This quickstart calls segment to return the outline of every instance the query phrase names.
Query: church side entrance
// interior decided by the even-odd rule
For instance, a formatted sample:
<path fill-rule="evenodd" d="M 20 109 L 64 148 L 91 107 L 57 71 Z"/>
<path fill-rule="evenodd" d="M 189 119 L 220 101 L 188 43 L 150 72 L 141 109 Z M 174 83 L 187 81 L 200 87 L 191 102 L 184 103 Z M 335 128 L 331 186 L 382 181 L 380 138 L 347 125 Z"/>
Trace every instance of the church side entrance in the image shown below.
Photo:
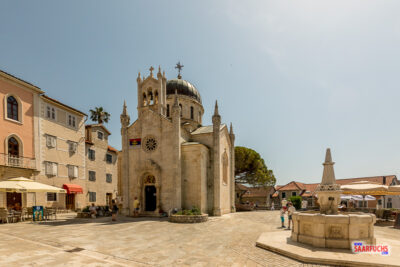
<path fill-rule="evenodd" d="M 157 202 L 156 201 L 156 187 L 153 185 L 146 185 L 145 188 L 145 211 L 155 211 Z"/>

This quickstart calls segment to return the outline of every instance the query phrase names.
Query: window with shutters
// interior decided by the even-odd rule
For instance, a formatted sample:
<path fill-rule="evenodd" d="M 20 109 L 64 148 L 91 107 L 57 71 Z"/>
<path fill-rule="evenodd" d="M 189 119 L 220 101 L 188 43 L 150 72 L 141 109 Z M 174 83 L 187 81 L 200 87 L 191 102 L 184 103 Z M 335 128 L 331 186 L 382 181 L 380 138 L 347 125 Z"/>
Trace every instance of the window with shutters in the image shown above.
<path fill-rule="evenodd" d="M 89 194 L 89 202 L 96 202 L 96 192 L 88 192 Z"/>
<path fill-rule="evenodd" d="M 75 128 L 76 128 L 76 117 L 72 115 L 68 115 L 68 126 Z"/>
<path fill-rule="evenodd" d="M 47 193 L 47 200 L 48 202 L 53 201 L 57 201 L 57 193 Z"/>
<path fill-rule="evenodd" d="M 77 178 L 78 176 L 78 166 L 70 165 L 68 165 L 68 176 L 71 178 Z"/>
<path fill-rule="evenodd" d="M 50 135 L 46 135 L 46 143 L 47 147 L 51 148 L 55 148 L 56 147 L 57 139 L 55 136 Z"/>
<path fill-rule="evenodd" d="M 113 162 L 113 158 L 111 154 L 106 154 L 106 162 L 108 163 L 112 163 Z"/>
<path fill-rule="evenodd" d="M 52 120 L 55 120 L 56 118 L 56 111 L 54 107 L 47 105 L 46 112 L 46 117 Z"/>
<path fill-rule="evenodd" d="M 88 158 L 91 160 L 95 160 L 95 150 L 89 149 L 88 150 Z"/>
<path fill-rule="evenodd" d="M 96 181 L 96 172 L 94 171 L 89 171 L 89 181 Z"/>
<path fill-rule="evenodd" d="M 53 162 L 45 162 L 45 169 L 46 175 L 54 176 L 57 175 L 58 169 L 58 164 Z"/>
<path fill-rule="evenodd" d="M 106 174 L 106 182 L 108 183 L 112 183 L 112 174 Z"/>
<path fill-rule="evenodd" d="M 74 153 L 77 151 L 78 142 L 77 144 L 77 142 L 69 141 L 68 140 L 69 152 Z"/>

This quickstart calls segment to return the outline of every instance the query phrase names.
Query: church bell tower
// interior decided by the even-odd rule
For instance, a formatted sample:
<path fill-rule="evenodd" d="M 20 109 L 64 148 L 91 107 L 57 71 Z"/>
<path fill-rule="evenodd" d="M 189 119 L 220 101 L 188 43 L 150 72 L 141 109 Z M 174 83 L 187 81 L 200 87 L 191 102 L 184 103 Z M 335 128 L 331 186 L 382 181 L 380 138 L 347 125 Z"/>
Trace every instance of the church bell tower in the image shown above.
<path fill-rule="evenodd" d="M 167 80 L 165 76 L 165 72 L 161 73 L 161 67 L 158 68 L 157 77 L 155 78 L 153 74 L 154 68 L 150 66 L 150 73 L 148 77 L 143 76 L 143 79 L 139 71 L 138 75 L 137 80 L 138 106 L 137 104 L 139 118 L 144 109 L 150 109 L 156 112 L 165 116 L 166 114 L 166 86 Z"/>

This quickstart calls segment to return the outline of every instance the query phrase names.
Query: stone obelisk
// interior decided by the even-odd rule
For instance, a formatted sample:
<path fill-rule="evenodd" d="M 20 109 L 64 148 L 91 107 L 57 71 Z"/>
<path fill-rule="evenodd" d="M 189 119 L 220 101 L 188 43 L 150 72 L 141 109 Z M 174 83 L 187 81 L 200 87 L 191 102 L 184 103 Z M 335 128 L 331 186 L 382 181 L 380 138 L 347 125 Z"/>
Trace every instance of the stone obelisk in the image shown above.
<path fill-rule="evenodd" d="M 340 203 L 340 196 L 341 194 L 340 185 L 335 183 L 336 181 L 333 167 L 334 163 L 332 159 L 330 148 L 326 150 L 325 162 L 323 164 L 324 168 L 323 173 L 322 180 L 319 186 L 317 187 L 316 192 L 320 206 L 320 212 L 323 214 L 338 214 L 338 206 Z"/>

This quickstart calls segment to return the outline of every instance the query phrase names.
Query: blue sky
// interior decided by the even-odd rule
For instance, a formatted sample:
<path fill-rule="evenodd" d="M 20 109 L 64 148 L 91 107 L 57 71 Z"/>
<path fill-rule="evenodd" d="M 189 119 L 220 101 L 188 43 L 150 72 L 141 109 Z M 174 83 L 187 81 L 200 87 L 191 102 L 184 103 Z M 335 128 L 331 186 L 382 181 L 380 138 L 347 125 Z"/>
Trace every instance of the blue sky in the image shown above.
<path fill-rule="evenodd" d="M 233 122 L 237 145 L 251 147 L 260 153 L 269 167 L 273 169 L 280 185 L 295 180 L 306 182 L 317 182 L 321 180 L 325 148 L 331 147 L 337 178 L 399 174 L 399 156 L 400 130 L 398 100 L 400 96 L 399 84 L 400 54 L 400 1 L 184 1 L 12 1 L 2 0 L 0 6 L 0 69 L 37 85 L 50 96 L 85 112 L 96 106 L 102 106 L 111 113 L 111 121 L 107 126 L 113 133 L 110 139 L 110 144 L 120 149 L 120 127 L 119 116 L 125 98 L 132 121 L 136 118 L 136 78 L 139 70 L 147 76 L 149 67 L 161 65 L 170 79 L 176 76 L 175 64 L 180 61 L 184 64 L 183 78 L 194 84 L 201 94 L 205 111 L 203 123 L 210 124 L 214 101 L 218 99 L 223 122 Z"/>

